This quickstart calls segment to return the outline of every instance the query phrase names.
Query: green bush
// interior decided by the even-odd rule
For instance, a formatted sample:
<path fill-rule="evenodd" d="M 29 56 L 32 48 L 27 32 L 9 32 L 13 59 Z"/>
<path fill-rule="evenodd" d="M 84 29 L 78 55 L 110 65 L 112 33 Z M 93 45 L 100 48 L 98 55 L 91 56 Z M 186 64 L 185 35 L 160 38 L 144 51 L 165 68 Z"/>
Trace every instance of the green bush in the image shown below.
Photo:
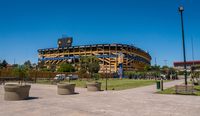
<path fill-rule="evenodd" d="M 74 72 L 75 71 L 74 67 L 70 64 L 66 63 L 62 64 L 61 64 L 57 71 L 58 72 Z"/>

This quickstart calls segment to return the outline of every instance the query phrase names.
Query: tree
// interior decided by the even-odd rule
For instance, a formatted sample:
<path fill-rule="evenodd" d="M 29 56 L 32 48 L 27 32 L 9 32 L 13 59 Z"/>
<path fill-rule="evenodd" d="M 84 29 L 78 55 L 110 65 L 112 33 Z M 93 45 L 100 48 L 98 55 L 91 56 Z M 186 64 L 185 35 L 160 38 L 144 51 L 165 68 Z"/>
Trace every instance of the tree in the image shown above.
<path fill-rule="evenodd" d="M 6 60 L 3 60 L 2 64 L 1 62 L 1 67 L 6 68 L 8 64 Z"/>
<path fill-rule="evenodd" d="M 24 66 L 29 69 L 32 69 L 32 65 L 30 60 L 24 62 Z"/>
<path fill-rule="evenodd" d="M 98 73 L 99 69 L 100 71 L 100 67 L 99 63 L 95 62 L 94 63 L 92 62 L 93 63 L 89 63 L 88 69 L 90 70 L 87 70 L 91 73 Z"/>
<path fill-rule="evenodd" d="M 162 69 L 162 73 L 165 73 L 163 74 L 168 75 L 169 69 L 169 67 L 167 66 L 163 66 Z"/>
<path fill-rule="evenodd" d="M 61 64 L 57 71 L 60 72 L 74 72 L 75 71 L 74 67 L 70 64 L 66 63 L 62 63 L 64 64 Z"/>
<path fill-rule="evenodd" d="M 28 73 L 29 75 L 28 71 L 30 71 L 23 65 L 16 67 L 13 69 L 13 73 L 15 76 L 16 77 L 20 79 L 21 80 L 27 81 L 26 80 L 28 77 Z"/>
<path fill-rule="evenodd" d="M 80 65 L 81 69 L 89 70 L 87 69 L 89 64 L 90 60 L 89 56 L 81 56 L 80 61 Z"/>
<path fill-rule="evenodd" d="M 50 64 L 48 68 L 49 71 L 51 72 L 55 72 L 56 70 L 56 65 L 54 64 Z"/>
<path fill-rule="evenodd" d="M 155 65 L 157 66 L 151 66 L 151 70 L 156 71 L 160 71 L 160 66 L 158 65 L 159 66 Z"/>
<path fill-rule="evenodd" d="M 88 77 L 87 70 L 84 68 L 80 68 L 79 72 L 78 70 L 78 74 L 80 78 L 80 79 L 87 78 Z"/>
<path fill-rule="evenodd" d="M 144 71 L 146 71 L 146 72 L 151 70 L 153 68 L 151 66 L 147 65 L 144 67 Z"/>
<path fill-rule="evenodd" d="M 45 66 L 45 62 L 43 61 L 39 61 L 38 64 L 38 68 L 40 69 L 47 68 Z"/>
<path fill-rule="evenodd" d="M 79 70 L 85 70 L 89 73 L 91 78 L 95 78 L 95 80 L 97 76 L 94 75 L 94 74 L 99 72 L 100 69 L 99 60 L 96 56 L 83 56 L 82 58 L 81 56 L 80 62 L 81 60 L 81 64 L 79 65 L 81 65 L 81 69 Z"/>
<path fill-rule="evenodd" d="M 1 60 L 0 61 L 0 69 L 2 69 L 3 68 Z"/>
<path fill-rule="evenodd" d="M 191 75 L 192 81 L 194 85 L 198 85 L 196 84 L 200 85 L 200 79 L 199 81 L 200 75 L 200 70 L 199 72 L 200 66 L 200 65 L 194 65 L 196 66 L 192 66 L 191 69 Z"/>
<path fill-rule="evenodd" d="M 19 66 L 18 64 L 13 64 L 12 67 L 15 68 Z"/>
<path fill-rule="evenodd" d="M 33 69 L 37 69 L 37 64 L 35 63 L 33 63 L 32 66 Z"/>

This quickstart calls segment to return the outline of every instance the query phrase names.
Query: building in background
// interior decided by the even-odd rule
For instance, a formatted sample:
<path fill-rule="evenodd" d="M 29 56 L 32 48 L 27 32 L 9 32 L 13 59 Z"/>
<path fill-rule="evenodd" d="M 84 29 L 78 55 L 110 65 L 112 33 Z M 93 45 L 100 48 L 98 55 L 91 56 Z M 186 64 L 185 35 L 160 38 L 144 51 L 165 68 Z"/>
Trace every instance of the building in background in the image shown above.
<path fill-rule="evenodd" d="M 73 41 L 72 37 L 67 37 L 65 38 L 58 39 L 58 47 L 56 48 L 39 49 L 38 52 L 38 63 L 42 63 L 48 68 L 53 67 L 57 67 L 62 63 L 70 63 L 78 70 L 80 67 L 80 57 L 83 56 L 95 56 L 99 59 L 100 63 L 100 73 L 112 73 L 120 71 L 118 70 L 122 68 L 123 72 L 124 71 L 143 70 L 146 65 L 150 65 L 151 60 L 151 56 L 146 52 L 143 50 L 132 45 L 120 44 L 96 44 L 88 45 L 72 46 L 72 41 Z"/>
<path fill-rule="evenodd" d="M 196 66 L 200 65 L 200 60 L 196 61 L 187 61 L 186 63 L 186 67 L 188 73 L 189 71 L 190 73 L 191 69 L 192 66 Z M 184 62 L 174 62 L 174 68 L 180 71 L 184 71 Z"/>

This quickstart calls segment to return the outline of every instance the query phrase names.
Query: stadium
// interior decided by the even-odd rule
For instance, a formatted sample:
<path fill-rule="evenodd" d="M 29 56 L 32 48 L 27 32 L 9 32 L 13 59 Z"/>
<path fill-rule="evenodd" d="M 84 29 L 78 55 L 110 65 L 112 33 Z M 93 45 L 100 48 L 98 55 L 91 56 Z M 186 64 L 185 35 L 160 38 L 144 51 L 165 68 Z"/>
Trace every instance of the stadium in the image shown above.
<path fill-rule="evenodd" d="M 58 67 L 60 64 L 65 63 L 70 63 L 78 70 L 80 67 L 80 57 L 83 56 L 96 56 L 99 60 L 100 65 L 100 69 L 99 73 L 113 73 L 118 72 L 120 68 L 124 71 L 143 70 L 145 66 L 150 65 L 151 59 L 151 58 L 150 54 L 141 49 L 136 47 L 132 45 L 122 44 L 96 44 L 88 45 L 72 46 L 72 41 L 73 41 L 72 37 L 65 37 L 58 39 L 58 43 L 57 41 L 58 47 L 56 48 L 38 49 L 38 64 L 43 63 L 45 67 L 49 68 L 54 67 Z"/>

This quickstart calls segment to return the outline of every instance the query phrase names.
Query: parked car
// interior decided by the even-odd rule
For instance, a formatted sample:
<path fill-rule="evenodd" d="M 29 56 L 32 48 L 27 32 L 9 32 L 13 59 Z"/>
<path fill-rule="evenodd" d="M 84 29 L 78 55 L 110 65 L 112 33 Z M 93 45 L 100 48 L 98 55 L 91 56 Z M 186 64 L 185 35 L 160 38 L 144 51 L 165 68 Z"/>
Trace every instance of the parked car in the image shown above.
<path fill-rule="evenodd" d="M 54 78 L 54 80 L 56 80 L 60 81 L 65 79 L 66 78 L 65 74 L 57 74 Z"/>
<path fill-rule="evenodd" d="M 166 80 L 166 75 L 162 74 L 159 76 L 164 80 Z"/>
<path fill-rule="evenodd" d="M 67 76 L 66 79 L 69 80 L 69 79 L 72 80 L 77 80 L 78 79 L 78 75 L 73 75 L 71 74 Z"/>

